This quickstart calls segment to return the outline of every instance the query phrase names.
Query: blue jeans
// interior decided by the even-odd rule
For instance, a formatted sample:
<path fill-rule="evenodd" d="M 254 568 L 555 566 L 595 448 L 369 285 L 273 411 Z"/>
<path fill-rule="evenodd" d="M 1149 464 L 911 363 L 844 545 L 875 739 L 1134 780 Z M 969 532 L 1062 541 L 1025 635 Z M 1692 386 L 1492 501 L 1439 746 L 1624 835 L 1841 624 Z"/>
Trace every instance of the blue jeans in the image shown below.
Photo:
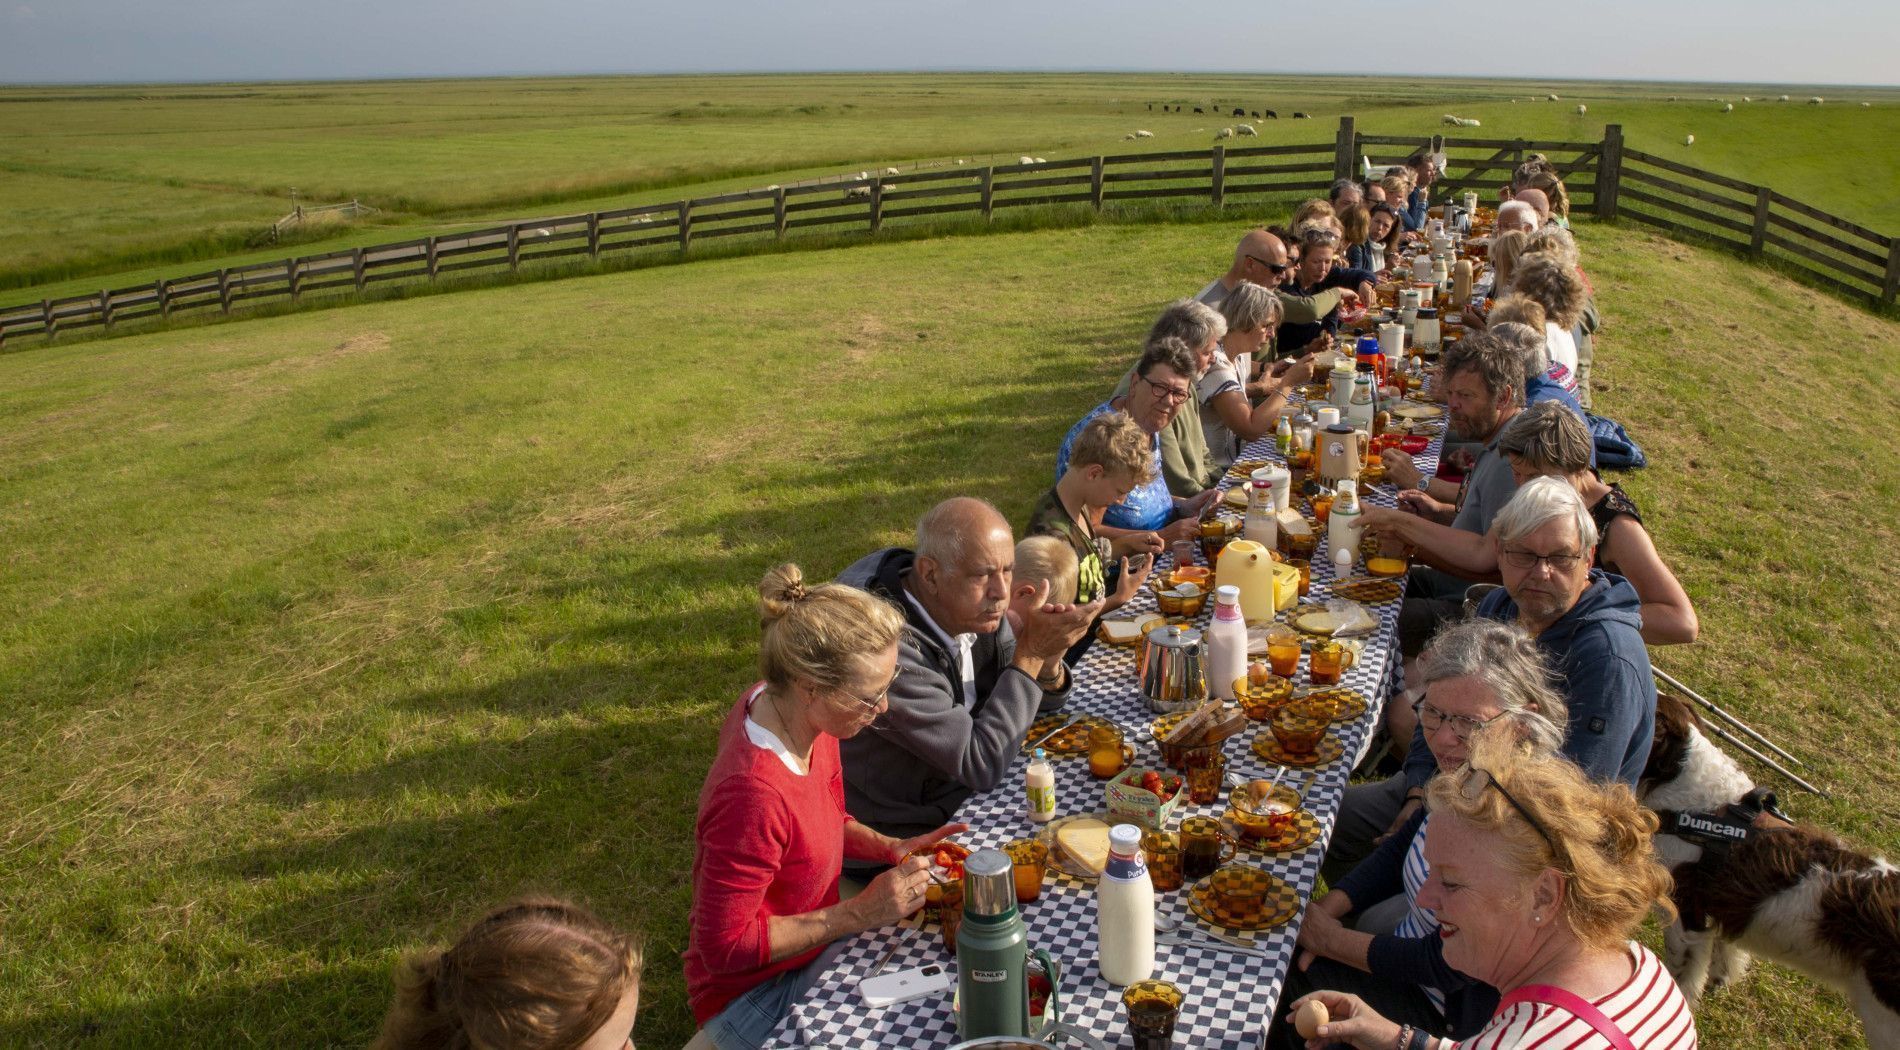
<path fill-rule="evenodd" d="M 704 1033 L 719 1050 L 758 1050 L 800 997 L 811 987 L 834 960 L 842 947 L 842 941 L 825 946 L 813 961 L 801 969 L 786 972 L 764 981 L 736 999 L 703 1026 Z"/>

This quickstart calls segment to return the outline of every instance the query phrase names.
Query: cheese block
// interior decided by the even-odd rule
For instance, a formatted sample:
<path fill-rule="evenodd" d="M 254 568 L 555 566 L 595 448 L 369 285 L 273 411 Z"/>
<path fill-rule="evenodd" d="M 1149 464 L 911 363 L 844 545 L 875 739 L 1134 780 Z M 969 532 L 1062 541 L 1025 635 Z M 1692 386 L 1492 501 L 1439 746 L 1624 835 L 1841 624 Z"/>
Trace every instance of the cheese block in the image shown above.
<path fill-rule="evenodd" d="M 1296 510 L 1290 507 L 1277 512 L 1276 517 L 1278 531 L 1283 535 L 1311 536 L 1314 532 L 1306 519 Z"/>
<path fill-rule="evenodd" d="M 1141 623 L 1133 619 L 1103 619 L 1101 626 L 1106 641 L 1116 644 L 1131 644 L 1141 639 Z"/>
<path fill-rule="evenodd" d="M 1064 823 L 1056 832 L 1057 843 L 1064 852 L 1079 865 L 1099 876 L 1105 869 L 1109 854 L 1109 825 L 1092 817 L 1076 817 Z"/>

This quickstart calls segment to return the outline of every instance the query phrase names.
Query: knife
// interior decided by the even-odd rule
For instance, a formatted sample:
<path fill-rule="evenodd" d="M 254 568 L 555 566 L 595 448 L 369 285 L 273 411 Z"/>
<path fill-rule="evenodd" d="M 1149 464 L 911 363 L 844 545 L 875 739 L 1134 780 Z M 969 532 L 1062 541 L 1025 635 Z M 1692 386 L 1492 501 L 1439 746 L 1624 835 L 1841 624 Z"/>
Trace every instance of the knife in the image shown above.
<path fill-rule="evenodd" d="M 1079 722 L 1086 716 L 1077 714 L 1061 725 L 1024 745 L 1019 753 L 1027 754 L 1033 752 L 1037 747 L 1056 735 Z"/>

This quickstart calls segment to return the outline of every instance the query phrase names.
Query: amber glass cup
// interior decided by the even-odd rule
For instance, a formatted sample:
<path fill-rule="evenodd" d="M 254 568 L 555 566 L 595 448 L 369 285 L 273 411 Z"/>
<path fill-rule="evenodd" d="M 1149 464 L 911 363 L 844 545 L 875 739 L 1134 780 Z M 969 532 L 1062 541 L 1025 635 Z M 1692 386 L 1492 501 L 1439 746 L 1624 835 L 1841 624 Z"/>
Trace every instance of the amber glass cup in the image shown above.
<path fill-rule="evenodd" d="M 1226 767 L 1225 755 L 1218 750 L 1212 750 L 1204 755 L 1197 755 L 1189 763 L 1185 777 L 1189 800 L 1197 804 L 1208 804 L 1218 801 L 1223 791 Z"/>
<path fill-rule="evenodd" d="M 1133 758 L 1133 748 L 1124 743 L 1122 733 L 1118 726 L 1105 722 L 1098 722 L 1090 727 L 1088 759 L 1091 775 L 1097 779 L 1111 779 L 1120 773 Z"/>
<path fill-rule="evenodd" d="M 1283 625 L 1276 624 L 1268 630 L 1267 639 L 1269 664 L 1274 675 L 1291 680 L 1296 675 L 1301 654 L 1301 643 L 1297 633 Z"/>
<path fill-rule="evenodd" d="M 1009 843 L 1003 850 L 1012 860 L 1015 892 L 1018 903 L 1029 903 L 1039 898 L 1047 866 L 1049 851 L 1048 845 L 1033 839 L 1018 839 Z"/>
<path fill-rule="evenodd" d="M 1165 831 L 1153 831 L 1143 837 L 1142 846 L 1153 887 L 1156 891 L 1168 892 L 1178 890 L 1183 883 L 1182 852 L 1176 837 L 1173 833 Z"/>
<path fill-rule="evenodd" d="M 1134 1050 L 1169 1050 L 1173 1045 L 1174 1028 L 1184 1000 L 1182 990 L 1168 981 L 1151 979 L 1129 984 L 1122 997 Z"/>
<path fill-rule="evenodd" d="M 954 954 L 956 950 L 956 938 L 963 917 L 964 887 L 962 880 L 958 879 L 943 884 L 939 918 L 941 924 L 944 947 L 950 952 Z"/>
<path fill-rule="evenodd" d="M 1329 641 L 1314 647 L 1309 660 L 1309 678 L 1314 685 L 1327 685 L 1336 684 L 1340 681 L 1344 670 L 1345 648 L 1338 643 Z"/>

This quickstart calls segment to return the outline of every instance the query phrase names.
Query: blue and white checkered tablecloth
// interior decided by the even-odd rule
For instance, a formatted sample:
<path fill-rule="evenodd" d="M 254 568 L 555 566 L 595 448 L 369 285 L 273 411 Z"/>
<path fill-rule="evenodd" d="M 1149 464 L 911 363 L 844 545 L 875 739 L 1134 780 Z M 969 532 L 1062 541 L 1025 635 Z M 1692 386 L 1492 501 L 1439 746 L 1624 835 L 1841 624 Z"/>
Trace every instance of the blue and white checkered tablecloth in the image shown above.
<path fill-rule="evenodd" d="M 894 942 L 899 946 L 885 972 L 936 963 L 954 971 L 955 961 L 934 924 L 920 930 L 913 919 L 900 928 L 869 931 L 848 940 L 829 968 L 774 1032 L 768 1047 L 942 1047 L 958 1042 L 949 994 L 873 1009 L 862 1004 L 856 986 Z M 1253 946 L 1269 954 L 1265 959 L 1229 954 L 1207 945 L 1158 943 L 1156 976 L 1173 981 L 1188 993 L 1175 1031 L 1178 1045 L 1210 1050 L 1259 1047 L 1295 951 L 1299 916 L 1283 926 L 1252 935 Z M 1021 907 L 1031 945 L 1048 951 L 1060 967 L 1061 1021 L 1113 1046 L 1125 1045 L 1129 1037 L 1117 989 L 1099 975 L 1093 885 L 1052 872 L 1039 899 Z M 1243 851 L 1242 858 L 1263 866 L 1297 888 L 1302 904 L 1310 899 L 1351 767 L 1367 752 L 1398 671 L 1396 631 L 1400 602 L 1368 606 L 1380 620 L 1359 661 L 1339 683 L 1369 698 L 1369 710 L 1360 720 L 1336 728 L 1346 755 L 1317 769 L 1305 802 L 1323 826 L 1318 842 L 1290 855 Z M 1154 718 L 1139 695 L 1135 649 L 1096 644 L 1077 668 L 1069 712 L 1101 715 L 1129 727 L 1138 765 L 1163 766 L 1147 728 Z M 1041 827 L 1026 818 L 1022 784 L 1027 757 L 1020 757 L 995 789 L 968 798 L 957 818 L 972 827 L 958 839 L 975 850 L 1035 835 Z M 1058 815 L 1097 812 L 1103 806 L 1103 783 L 1090 777 L 1085 758 L 1056 759 Z M 1272 777 L 1279 769 L 1254 755 L 1250 745 L 1260 727 L 1252 726 L 1225 744 L 1229 771 L 1246 778 Z M 1310 601 L 1324 600 L 1333 575 L 1324 538 L 1313 561 Z M 1157 893 L 1157 912 L 1186 924 L 1200 924 L 1188 908 L 1185 891 Z M 1241 459 L 1282 461 L 1269 437 L 1246 446 Z M 1198 814 L 1220 816 L 1226 803 L 1195 805 L 1183 797 L 1175 819 Z M 1415 459 L 1428 475 L 1435 472 L 1443 426 L 1427 451 Z M 1385 484 L 1365 493 L 1373 505 L 1394 506 L 1396 490 Z M 1153 599 L 1145 590 L 1128 610 L 1153 610 Z M 1290 768 L 1282 781 L 1298 786 L 1309 771 Z M 1295 687 L 1306 685 L 1304 667 Z"/>

